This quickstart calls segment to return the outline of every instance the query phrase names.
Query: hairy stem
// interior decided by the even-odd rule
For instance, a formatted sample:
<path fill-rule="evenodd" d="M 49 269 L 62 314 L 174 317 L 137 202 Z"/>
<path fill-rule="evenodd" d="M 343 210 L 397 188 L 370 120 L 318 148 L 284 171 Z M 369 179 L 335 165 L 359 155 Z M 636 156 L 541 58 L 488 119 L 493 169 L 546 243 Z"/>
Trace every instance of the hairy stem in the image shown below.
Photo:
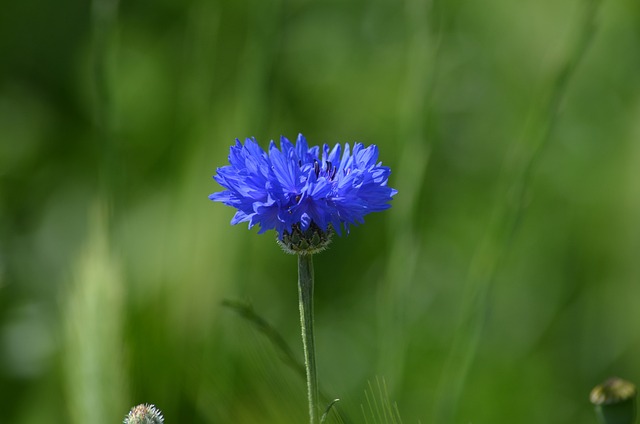
<path fill-rule="evenodd" d="M 313 288 L 314 282 L 312 254 L 298 254 L 298 276 L 299 302 L 302 336 L 303 346 L 304 350 L 306 374 L 307 380 L 307 389 L 309 406 L 310 424 L 318 424 L 318 388 L 316 368 L 315 347 L 313 325 Z"/>

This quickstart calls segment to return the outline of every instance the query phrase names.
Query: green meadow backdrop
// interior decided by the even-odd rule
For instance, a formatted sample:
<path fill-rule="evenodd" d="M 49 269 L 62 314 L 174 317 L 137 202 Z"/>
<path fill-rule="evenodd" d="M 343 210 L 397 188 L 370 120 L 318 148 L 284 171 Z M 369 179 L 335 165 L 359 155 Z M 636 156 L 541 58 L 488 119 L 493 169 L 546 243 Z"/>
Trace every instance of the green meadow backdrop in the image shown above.
<path fill-rule="evenodd" d="M 282 253 L 270 234 L 228 224 L 235 211 L 206 197 L 221 188 L 210 178 L 226 161 L 233 139 L 255 136 L 264 148 L 271 139 L 303 133 L 311 144 L 355 142 L 379 145 L 382 163 L 391 167 L 390 185 L 399 190 L 390 210 L 370 216 L 347 237 L 335 238 L 330 249 L 316 256 L 316 337 L 320 386 L 330 399 L 340 398 L 328 423 L 595 423 L 588 397 L 591 388 L 613 374 L 640 383 L 640 3 L 634 0 L 395 0 L 109 0 L 25 1 L 4 2 L 0 16 L 0 422 L 9 424 L 118 423 L 133 405 L 150 402 L 162 409 L 167 423 L 304 423 L 307 419 L 305 384 L 294 364 L 302 360 L 296 287 L 296 258 Z M 264 327 L 225 305 L 223 300 L 239 301 L 267 323 Z M 296 360 L 287 359 L 272 339 L 275 330 L 291 349 Z"/>

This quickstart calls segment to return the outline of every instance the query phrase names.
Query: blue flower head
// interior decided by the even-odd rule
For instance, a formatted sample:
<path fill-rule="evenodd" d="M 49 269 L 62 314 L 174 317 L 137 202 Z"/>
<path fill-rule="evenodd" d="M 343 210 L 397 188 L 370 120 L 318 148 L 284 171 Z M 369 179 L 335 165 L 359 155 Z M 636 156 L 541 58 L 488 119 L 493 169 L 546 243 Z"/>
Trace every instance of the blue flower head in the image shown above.
<path fill-rule="evenodd" d="M 258 224 L 260 228 L 259 233 L 275 228 L 280 241 L 296 232 L 328 234 L 332 227 L 340 236 L 343 230 L 349 234 L 349 226 L 363 223 L 365 214 L 390 208 L 389 202 L 398 191 L 387 186 L 390 169 L 378 162 L 378 148 L 374 145 L 366 147 L 360 143 L 355 143 L 351 152 L 348 142 L 342 147 L 339 143 L 330 149 L 329 145 L 309 147 L 304 136 L 299 134 L 295 146 L 286 138 L 281 136 L 280 149 L 272 140 L 266 153 L 253 138 L 246 139 L 244 145 L 239 140 L 230 148 L 229 165 L 219 168 L 214 178 L 226 190 L 211 194 L 208 198 L 238 209 L 230 223 L 249 222 L 249 229 Z"/>

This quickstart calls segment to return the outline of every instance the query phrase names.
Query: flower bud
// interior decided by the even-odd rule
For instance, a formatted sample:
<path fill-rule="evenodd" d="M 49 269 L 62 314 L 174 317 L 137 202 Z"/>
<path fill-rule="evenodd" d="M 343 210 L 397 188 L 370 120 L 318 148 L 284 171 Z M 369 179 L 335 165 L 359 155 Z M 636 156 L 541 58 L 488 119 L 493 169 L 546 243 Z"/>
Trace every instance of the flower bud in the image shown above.
<path fill-rule="evenodd" d="M 635 421 L 636 409 L 635 399 L 637 391 L 634 384 L 616 377 L 612 377 L 603 383 L 595 387 L 590 394 L 590 402 L 595 405 L 595 410 L 599 420 L 603 424 L 631 424 Z"/>
<path fill-rule="evenodd" d="M 125 419 L 123 422 L 125 424 L 164 424 L 164 419 L 160 410 L 157 409 L 154 405 L 146 404 L 143 404 L 133 407 Z"/>

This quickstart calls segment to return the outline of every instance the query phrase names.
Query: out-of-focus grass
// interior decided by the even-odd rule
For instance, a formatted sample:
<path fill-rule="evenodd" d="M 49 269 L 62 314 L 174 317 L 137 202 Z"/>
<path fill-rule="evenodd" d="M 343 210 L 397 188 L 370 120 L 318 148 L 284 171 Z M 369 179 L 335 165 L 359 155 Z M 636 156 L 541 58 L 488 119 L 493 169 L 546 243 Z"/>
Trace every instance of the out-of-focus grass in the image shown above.
<path fill-rule="evenodd" d="M 397 424 L 401 424 L 402 420 L 396 403 L 392 403 L 390 399 L 386 383 L 384 380 L 376 379 L 375 389 L 373 384 L 369 382 L 366 394 L 367 408 L 363 404 L 362 409 L 365 423 L 373 422 L 374 423 Z"/>
<path fill-rule="evenodd" d="M 124 313 L 123 282 L 120 261 L 110 251 L 107 228 L 108 220 L 104 206 L 99 201 L 89 210 L 90 218 L 86 244 L 71 271 L 71 279 L 60 306 L 62 333 L 60 340 L 62 365 L 70 422 L 107 423 L 120 413 L 119 408 L 129 399 L 125 375 L 128 370 L 122 346 Z"/>
<path fill-rule="evenodd" d="M 206 199 L 218 187 L 209 177 L 224 163 L 234 137 L 256 136 L 265 147 L 270 139 L 303 132 L 312 143 L 357 141 L 379 144 L 383 163 L 392 167 L 391 185 L 400 190 L 389 212 L 367 216 L 367 223 L 315 258 L 318 368 L 322 390 L 341 400 L 335 407 L 352 422 L 370 421 L 368 382 L 380 375 L 387 383 L 384 398 L 395 402 L 404 422 L 429 422 L 449 396 L 438 382 L 467 365 L 454 408 L 445 415 L 453 422 L 589 422 L 592 412 L 586 398 L 591 387 L 612 373 L 638 382 L 640 272 L 640 186 L 638 182 L 640 117 L 640 7 L 630 0 L 602 3 L 595 17 L 594 38 L 567 86 L 545 147 L 531 169 L 521 200 L 514 200 L 521 211 L 518 229 L 494 270 L 490 289 L 483 292 L 483 329 L 476 341 L 457 324 L 466 313 L 465 286 L 479 248 L 491 227 L 496 205 L 503 204 L 531 152 L 525 144 L 544 132 L 549 119 L 541 115 L 551 82 L 572 54 L 586 2 L 580 0 L 466 3 L 459 1 L 342 2 L 280 1 L 120 1 L 113 27 L 101 48 L 108 59 L 104 83 L 109 97 L 109 137 L 103 137 L 94 64 L 97 34 L 86 2 L 72 2 L 64 9 L 38 0 L 12 3 L 0 16 L 0 250 L 0 386 L 3 423 L 80 423 L 92 408 L 96 422 L 119 422 L 132 405 L 150 401 L 163 410 L 167 422 L 305 422 L 305 384 L 265 336 L 220 303 L 225 298 L 248 300 L 300 356 L 295 259 L 280 252 L 272 236 L 228 225 L 234 211 Z M 106 213 L 95 219 L 95 199 L 102 199 Z M 461 356 L 450 354 L 456 337 Z"/>

